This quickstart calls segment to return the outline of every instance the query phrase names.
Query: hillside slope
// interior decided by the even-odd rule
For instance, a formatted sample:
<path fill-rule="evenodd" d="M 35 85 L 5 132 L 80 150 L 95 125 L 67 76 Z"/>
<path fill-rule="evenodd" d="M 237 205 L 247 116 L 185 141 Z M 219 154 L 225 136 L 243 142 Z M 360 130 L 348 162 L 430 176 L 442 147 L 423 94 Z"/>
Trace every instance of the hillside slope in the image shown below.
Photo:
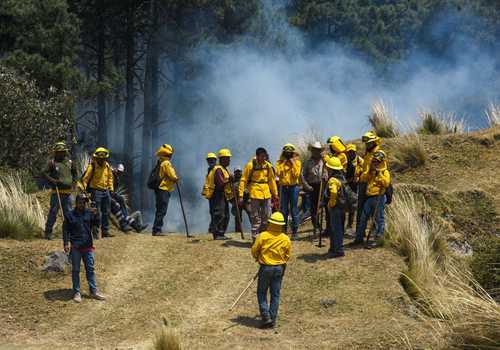
<path fill-rule="evenodd" d="M 117 237 L 97 241 L 96 261 L 98 285 L 110 297 L 107 302 L 99 302 L 85 298 L 81 305 L 71 302 L 71 279 L 69 271 L 63 274 L 51 274 L 40 271 L 45 254 L 61 248 L 61 242 L 0 240 L 0 349 L 148 349 L 152 336 L 165 318 L 170 325 L 179 329 L 185 349 L 260 349 L 272 347 L 290 349 L 401 349 L 401 337 L 406 334 L 410 343 L 426 348 L 432 342 L 407 295 L 399 283 L 400 272 L 406 269 L 404 260 L 389 249 L 363 250 L 347 250 L 345 258 L 338 260 L 323 259 L 328 247 L 319 247 L 308 239 L 310 233 L 301 233 L 303 240 L 293 243 L 293 257 L 285 275 L 278 329 L 273 330 L 258 330 L 258 313 L 254 286 L 233 312 L 227 310 L 258 268 L 249 255 L 249 242 L 240 241 L 234 233 L 230 242 L 222 243 L 202 236 L 189 240 L 182 236 L 156 237 L 135 234 L 125 235 L 115 232 Z M 497 190 L 500 183 L 496 168 L 500 162 L 500 142 L 496 130 L 490 130 L 462 136 L 428 136 L 423 139 L 430 158 L 425 166 L 395 175 L 395 182 L 422 194 L 428 201 L 433 212 L 449 225 L 457 240 L 467 239 L 468 235 L 499 233 L 499 216 L 500 195 Z M 390 139 L 385 147 L 390 152 L 396 147 Z"/>

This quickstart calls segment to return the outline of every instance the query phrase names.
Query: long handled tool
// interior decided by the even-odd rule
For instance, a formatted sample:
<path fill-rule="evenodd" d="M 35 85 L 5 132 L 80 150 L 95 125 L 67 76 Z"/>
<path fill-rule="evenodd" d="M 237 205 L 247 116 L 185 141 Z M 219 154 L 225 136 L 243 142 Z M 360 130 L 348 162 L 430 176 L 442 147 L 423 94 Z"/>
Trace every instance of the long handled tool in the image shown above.
<path fill-rule="evenodd" d="M 188 225 L 187 221 L 183 204 L 181 191 L 178 182 L 176 182 L 176 187 L 178 192 L 181 209 L 185 226 L 186 236 L 187 238 L 191 238 L 192 237 L 189 232 Z"/>
<path fill-rule="evenodd" d="M 55 185 L 56 195 L 57 195 L 58 203 L 60 211 L 61 216 L 64 221 L 64 214 L 63 210 L 62 203 L 60 196 L 59 190 L 57 185 Z"/>
<path fill-rule="evenodd" d="M 258 276 L 258 271 L 255 275 L 245 288 L 236 299 L 233 303 L 229 309 L 229 311 L 232 311 L 237 304 L 243 296 L 251 286 Z"/>
<path fill-rule="evenodd" d="M 242 240 L 244 239 L 244 235 L 243 226 L 240 213 L 238 199 L 236 196 L 235 191 L 233 186 L 231 186 L 232 194 L 234 199 L 236 212 L 236 219 L 238 223 L 238 225 L 240 229 L 241 238 Z"/>
<path fill-rule="evenodd" d="M 322 247 L 322 222 L 323 220 L 321 202 L 323 201 L 324 189 L 324 183 L 323 176 L 324 168 L 322 168 L 321 173 L 320 187 L 319 192 L 317 206 L 317 213 L 316 211 L 317 218 L 316 218 L 318 229 L 319 227 L 319 240 L 318 247 Z"/>

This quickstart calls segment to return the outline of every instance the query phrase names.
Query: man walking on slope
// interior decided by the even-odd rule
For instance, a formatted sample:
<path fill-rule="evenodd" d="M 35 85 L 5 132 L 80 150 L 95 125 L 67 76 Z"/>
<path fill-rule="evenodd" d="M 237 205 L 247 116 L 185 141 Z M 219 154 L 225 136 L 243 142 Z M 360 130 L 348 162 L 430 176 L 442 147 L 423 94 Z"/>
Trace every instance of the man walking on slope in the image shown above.
<path fill-rule="evenodd" d="M 208 232 L 214 235 L 214 218 L 212 201 L 210 201 L 210 197 L 213 193 L 213 189 L 210 188 L 210 183 L 213 183 L 213 174 L 212 169 L 216 166 L 217 162 L 217 157 L 215 153 L 209 152 L 206 157 L 206 160 L 208 167 L 202 192 L 202 196 L 209 200 L 209 210 L 210 220 Z M 212 176 L 212 179 L 209 177 Z"/>
<path fill-rule="evenodd" d="M 284 215 L 286 224 L 285 233 L 287 230 L 288 220 L 288 216 L 291 211 L 292 219 L 292 239 L 298 239 L 299 216 L 298 207 L 299 189 L 300 191 L 299 185 L 301 178 L 301 163 L 296 152 L 295 146 L 291 144 L 286 144 L 283 148 L 281 156 L 276 165 L 277 173 L 279 180 L 279 184 L 281 188 L 280 204 L 280 208 Z"/>
<path fill-rule="evenodd" d="M 55 144 L 53 151 L 54 158 L 48 162 L 47 167 L 43 173 L 44 177 L 48 180 L 52 189 L 52 192 L 50 200 L 50 207 L 45 228 L 45 237 L 48 241 L 52 239 L 52 235 L 53 227 L 56 221 L 59 208 L 59 200 L 63 211 L 62 215 L 64 215 L 71 210 L 71 192 L 76 176 L 76 169 L 71 160 L 67 159 L 68 153 L 69 152 L 64 142 L 59 142 Z"/>
<path fill-rule="evenodd" d="M 252 239 L 253 241 L 259 233 L 265 230 L 268 219 L 271 215 L 272 207 L 271 199 L 278 200 L 278 194 L 274 171 L 271 164 L 267 159 L 267 151 L 262 147 L 256 149 L 256 156 L 246 164 L 239 186 L 240 208 L 243 204 L 242 200 L 247 189 L 249 191 L 250 205 L 251 229 Z"/>
<path fill-rule="evenodd" d="M 156 210 L 154 224 L 152 230 L 152 236 L 162 236 L 166 235 L 162 231 L 164 218 L 167 213 L 170 196 L 172 191 L 174 190 L 175 184 L 178 180 L 175 170 L 172 165 L 171 161 L 174 151 L 171 145 L 167 144 L 164 144 L 157 150 L 156 155 L 158 158 L 157 166 L 159 166 L 158 173 L 158 177 L 160 182 L 158 187 L 155 191 L 156 206 Z"/>
<path fill-rule="evenodd" d="M 114 190 L 113 176 L 112 169 L 107 160 L 109 157 L 109 152 L 106 148 L 100 147 L 95 150 L 93 155 L 91 164 L 89 164 L 82 179 L 83 188 L 87 190 L 91 195 L 92 201 L 94 202 L 98 212 L 98 216 L 97 227 L 101 228 L 102 237 L 110 237 L 109 230 L 109 215 L 111 203 L 110 193 Z"/>
<path fill-rule="evenodd" d="M 267 230 L 258 235 L 252 247 L 251 251 L 254 258 L 260 265 L 258 276 L 257 297 L 259 306 L 259 310 L 262 318 L 262 328 L 273 328 L 276 324 L 279 306 L 280 293 L 282 280 L 285 272 L 286 264 L 290 258 L 291 254 L 291 243 L 289 237 L 283 233 L 283 226 L 285 226 L 285 220 L 281 212 L 274 212 L 269 220 Z M 267 297 L 268 289 L 270 292 L 270 307 L 267 301 Z"/>

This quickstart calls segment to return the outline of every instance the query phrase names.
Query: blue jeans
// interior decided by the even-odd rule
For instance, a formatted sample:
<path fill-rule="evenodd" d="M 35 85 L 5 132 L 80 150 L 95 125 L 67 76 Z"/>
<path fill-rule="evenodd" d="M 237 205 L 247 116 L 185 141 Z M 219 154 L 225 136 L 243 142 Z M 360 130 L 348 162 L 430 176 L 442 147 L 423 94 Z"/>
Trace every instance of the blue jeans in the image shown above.
<path fill-rule="evenodd" d="M 45 238 L 51 239 L 52 235 L 53 227 L 56 221 L 59 208 L 58 198 L 56 193 L 52 193 L 50 199 L 50 207 L 47 218 L 45 229 Z M 70 194 L 60 194 L 61 204 L 63 211 L 63 215 L 71 211 L 72 207 L 72 198 Z"/>
<path fill-rule="evenodd" d="M 298 206 L 299 190 L 300 190 L 298 185 L 294 185 L 292 186 L 282 186 L 281 191 L 281 204 L 280 202 L 281 211 L 285 218 L 286 225 L 288 225 L 288 218 L 290 211 L 292 218 L 292 233 L 296 234 L 298 229 L 299 223 L 299 215 Z"/>
<path fill-rule="evenodd" d="M 364 239 L 365 233 L 367 227 L 368 221 L 371 217 L 374 217 L 374 234 L 375 238 L 380 238 L 384 233 L 385 226 L 384 219 L 384 211 L 386 199 L 384 194 L 380 196 L 367 197 L 364 203 L 359 222 L 356 227 L 356 241 L 361 241 Z"/>
<path fill-rule="evenodd" d="M 284 265 L 278 265 L 274 266 L 270 265 L 261 265 L 259 271 L 258 275 L 257 298 L 258 300 L 260 313 L 263 318 L 270 318 L 274 321 L 276 321 L 279 305 L 280 292 L 282 280 L 284 273 Z M 269 289 L 270 291 L 270 308 L 267 301 L 267 294 Z"/>
<path fill-rule="evenodd" d="M 76 249 L 71 249 L 72 275 L 73 292 L 80 292 L 80 264 L 81 260 L 83 260 L 86 272 L 86 277 L 89 285 L 89 289 L 91 293 L 95 293 L 97 290 L 95 278 L 94 267 L 94 252 L 81 252 Z"/>
<path fill-rule="evenodd" d="M 312 192 L 306 192 L 302 197 L 302 202 L 301 206 L 302 214 L 302 219 L 303 219 L 311 215 L 311 200 Z"/>
<path fill-rule="evenodd" d="M 97 216 L 98 218 L 98 227 L 100 227 L 103 235 L 107 235 L 109 232 L 109 216 L 110 212 L 111 200 L 110 194 L 108 190 L 100 190 L 90 189 L 92 200 L 95 204 L 96 208 L 98 212 Z"/>
<path fill-rule="evenodd" d="M 163 220 L 167 213 L 170 196 L 170 192 L 159 189 L 155 190 L 156 208 L 155 218 L 153 227 L 152 232 L 155 233 L 161 233 L 163 226 Z"/>
<path fill-rule="evenodd" d="M 129 215 L 126 203 L 125 198 L 124 196 L 115 192 L 114 191 L 111 195 L 114 200 L 120 205 L 120 210 L 124 218 L 128 217 Z"/>
<path fill-rule="evenodd" d="M 343 241 L 344 235 L 344 231 L 345 213 L 343 209 L 338 206 L 333 207 L 329 209 L 329 213 L 330 221 L 329 219 L 330 228 L 329 226 L 330 242 L 330 246 L 329 251 L 336 254 L 344 253 Z"/>

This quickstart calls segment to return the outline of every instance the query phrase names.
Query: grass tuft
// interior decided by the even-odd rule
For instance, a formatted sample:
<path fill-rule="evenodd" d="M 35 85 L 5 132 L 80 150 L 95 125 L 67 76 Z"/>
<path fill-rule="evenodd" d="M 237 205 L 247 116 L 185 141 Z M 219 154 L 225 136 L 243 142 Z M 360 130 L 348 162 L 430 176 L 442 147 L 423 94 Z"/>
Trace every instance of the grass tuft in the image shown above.
<path fill-rule="evenodd" d="M 163 326 L 155 337 L 152 350 L 181 350 L 182 348 L 179 334 L 177 330 Z"/>
<path fill-rule="evenodd" d="M 388 138 L 392 138 L 398 136 L 400 133 L 397 121 L 395 117 L 391 113 L 382 100 L 379 100 L 371 105 L 372 113 L 367 117 L 372 127 L 378 136 Z"/>
<path fill-rule="evenodd" d="M 41 206 L 36 198 L 24 192 L 22 182 L 19 176 L 15 175 L 8 175 L 0 179 L 0 238 L 4 238 L 8 237 L 16 239 L 23 239 L 32 238 L 35 232 L 43 229 L 44 221 L 44 217 Z"/>
<path fill-rule="evenodd" d="M 91 157 L 88 153 L 84 152 L 81 153 L 77 155 L 77 163 L 76 165 L 80 175 L 83 175 L 88 165 L 89 165 L 91 161 Z"/>
<path fill-rule="evenodd" d="M 448 134 L 460 134 L 464 132 L 466 128 L 465 121 L 462 119 L 458 118 L 452 113 L 444 113 L 428 111 L 423 111 L 419 113 L 421 120 L 421 126 L 417 128 L 417 132 L 421 134 L 433 135 Z"/>
<path fill-rule="evenodd" d="M 430 217 L 419 214 L 419 204 L 412 193 L 407 190 L 401 189 L 395 196 L 387 214 L 388 224 L 386 239 L 397 251 L 407 259 L 408 270 L 401 279 L 405 289 L 424 313 L 442 320 L 439 327 L 434 327 L 432 336 L 437 339 L 446 339 L 446 349 L 490 349 L 497 348 L 500 343 L 500 307 L 486 291 L 473 278 L 467 267 L 461 262 L 451 257 L 446 247 L 443 233 L 439 226 L 435 225 Z"/>
<path fill-rule="evenodd" d="M 492 103 L 490 103 L 490 104 L 486 110 L 485 113 L 490 127 L 493 127 L 500 126 L 500 104 Z"/>
<path fill-rule="evenodd" d="M 391 168 L 396 171 L 401 172 L 424 165 L 427 159 L 427 153 L 420 137 L 416 134 L 409 134 L 396 139 L 394 145 L 394 149 L 391 153 Z"/>
<path fill-rule="evenodd" d="M 295 135 L 292 139 L 292 143 L 295 145 L 301 161 L 304 162 L 309 158 L 309 148 L 314 142 L 318 141 L 323 144 L 324 139 L 323 138 L 324 136 L 321 131 L 313 127 L 309 127 L 305 132 L 299 135 Z"/>

